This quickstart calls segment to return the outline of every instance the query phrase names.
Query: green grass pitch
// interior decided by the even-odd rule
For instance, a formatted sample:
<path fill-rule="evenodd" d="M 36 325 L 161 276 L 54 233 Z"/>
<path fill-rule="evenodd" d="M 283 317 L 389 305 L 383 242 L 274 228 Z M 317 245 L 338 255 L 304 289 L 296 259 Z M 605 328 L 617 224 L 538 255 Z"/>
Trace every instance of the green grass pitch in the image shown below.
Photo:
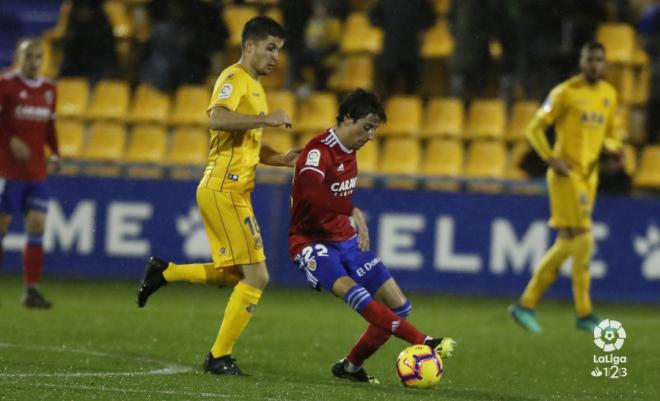
<path fill-rule="evenodd" d="M 617 380 L 591 376 L 594 354 L 599 354 L 590 334 L 575 330 L 571 303 L 546 300 L 539 309 L 539 320 L 546 332 L 534 336 L 515 326 L 504 311 L 510 300 L 412 294 L 413 311 L 410 320 L 428 334 L 453 336 L 460 342 L 455 357 L 446 361 L 446 371 L 440 385 L 430 390 L 412 390 L 401 387 L 393 367 L 397 355 L 406 345 L 394 337 L 366 365 L 367 371 L 380 379 L 380 386 L 346 382 L 332 378 L 328 367 L 347 352 L 366 325 L 359 316 L 330 295 L 303 289 L 268 288 L 250 325 L 233 353 L 249 377 L 218 377 L 202 373 L 201 364 L 217 332 L 229 290 L 181 284 L 168 286 L 154 295 L 145 309 L 139 310 L 134 303 L 135 282 L 47 279 L 41 288 L 56 307 L 49 311 L 25 310 L 19 304 L 22 283 L 17 276 L 0 276 L 0 400 L 262 400 L 267 401 L 312 400 L 510 400 L 660 400 L 660 351 L 660 316 L 658 306 L 620 305 L 598 305 L 602 316 L 621 320 L 629 336 L 618 355 L 626 355 L 628 376 Z"/>

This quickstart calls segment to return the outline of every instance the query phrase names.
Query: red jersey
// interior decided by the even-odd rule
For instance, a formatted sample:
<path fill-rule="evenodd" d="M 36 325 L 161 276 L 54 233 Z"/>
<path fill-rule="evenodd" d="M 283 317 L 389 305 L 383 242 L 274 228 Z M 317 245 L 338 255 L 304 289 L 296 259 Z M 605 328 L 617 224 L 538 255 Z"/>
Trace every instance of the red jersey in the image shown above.
<path fill-rule="evenodd" d="M 305 147 L 298 158 L 295 166 L 291 197 L 291 218 L 289 232 L 289 251 L 292 258 L 303 248 L 313 242 L 339 242 L 347 240 L 357 234 L 349 219 L 353 209 L 352 195 L 356 187 L 358 170 L 355 151 L 346 147 L 340 142 L 333 129 L 329 129 L 311 140 Z"/>
<path fill-rule="evenodd" d="M 58 154 L 54 125 L 56 94 L 56 85 L 52 82 L 41 78 L 30 80 L 14 72 L 0 77 L 0 178 L 30 181 L 42 181 L 46 179 L 46 161 L 44 148 L 47 143 L 54 154 Z M 16 137 L 23 141 L 30 149 L 30 158 L 25 164 L 19 164 L 14 157 L 9 146 L 11 137 Z"/>

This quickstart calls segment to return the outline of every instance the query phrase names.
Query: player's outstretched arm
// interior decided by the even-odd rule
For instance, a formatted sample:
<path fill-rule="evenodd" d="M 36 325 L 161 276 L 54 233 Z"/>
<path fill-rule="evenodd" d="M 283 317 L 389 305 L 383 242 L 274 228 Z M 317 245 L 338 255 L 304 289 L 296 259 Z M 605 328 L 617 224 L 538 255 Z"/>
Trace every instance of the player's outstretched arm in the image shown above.
<path fill-rule="evenodd" d="M 222 106 L 218 106 L 211 109 L 209 113 L 209 128 L 214 130 L 231 131 L 244 131 L 252 129 L 267 127 L 278 127 L 282 126 L 291 127 L 291 122 L 287 114 L 283 111 L 279 110 L 267 115 L 248 115 L 229 110 Z"/>
<path fill-rule="evenodd" d="M 267 165 L 274 166 L 283 166 L 294 167 L 297 158 L 302 149 L 298 148 L 291 149 L 284 153 L 279 152 L 266 143 L 267 142 L 262 141 L 260 152 L 260 163 Z"/>

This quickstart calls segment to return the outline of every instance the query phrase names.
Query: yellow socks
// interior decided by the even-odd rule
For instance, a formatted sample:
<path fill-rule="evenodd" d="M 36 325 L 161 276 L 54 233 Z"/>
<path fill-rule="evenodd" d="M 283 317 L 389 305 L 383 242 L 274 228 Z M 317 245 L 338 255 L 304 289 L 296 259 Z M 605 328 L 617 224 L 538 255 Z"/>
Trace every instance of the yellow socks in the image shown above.
<path fill-rule="evenodd" d="M 255 306 L 261 297 L 263 291 L 239 281 L 234 288 L 226 307 L 224 316 L 217 338 L 211 349 L 213 357 L 218 357 L 228 355 L 232 353 L 233 347 L 250 320 Z"/>
<path fill-rule="evenodd" d="M 188 264 L 182 265 L 170 263 L 167 268 L 163 273 L 163 275 L 167 282 L 185 281 L 198 284 L 213 284 L 218 285 L 233 286 L 241 279 L 235 267 L 225 268 L 216 268 L 212 263 L 200 264 Z"/>
<path fill-rule="evenodd" d="M 539 266 L 533 274 L 531 279 L 523 293 L 520 299 L 520 305 L 526 308 L 534 309 L 545 291 L 555 280 L 562 263 L 571 255 L 572 247 L 572 240 L 564 238 L 557 238 L 554 244 L 544 256 Z"/>
<path fill-rule="evenodd" d="M 573 257 L 572 274 L 572 287 L 576 313 L 579 318 L 587 316 L 592 313 L 592 306 L 590 296 L 590 277 L 589 266 L 594 246 L 594 240 L 591 231 L 575 236 L 572 241 L 572 253 Z"/>

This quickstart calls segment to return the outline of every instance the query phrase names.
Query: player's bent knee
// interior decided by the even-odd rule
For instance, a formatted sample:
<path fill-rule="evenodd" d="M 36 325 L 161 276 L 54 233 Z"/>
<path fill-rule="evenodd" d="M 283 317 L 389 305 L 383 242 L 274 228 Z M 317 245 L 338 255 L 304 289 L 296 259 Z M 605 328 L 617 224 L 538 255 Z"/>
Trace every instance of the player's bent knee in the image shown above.
<path fill-rule="evenodd" d="M 12 221 L 12 215 L 8 214 L 0 214 L 0 234 L 5 234 L 7 233 Z"/>
<path fill-rule="evenodd" d="M 243 279 L 245 283 L 253 287 L 261 290 L 265 289 L 269 282 L 269 274 L 264 262 L 256 264 L 242 266 Z"/>
<path fill-rule="evenodd" d="M 345 294 L 352 288 L 357 285 L 354 280 L 347 276 L 342 276 L 335 281 L 332 286 L 332 292 L 336 297 L 344 298 Z"/>
<path fill-rule="evenodd" d="M 25 228 L 28 234 L 43 234 L 45 225 L 46 214 L 42 212 L 37 212 L 31 211 L 26 215 L 25 224 Z"/>

